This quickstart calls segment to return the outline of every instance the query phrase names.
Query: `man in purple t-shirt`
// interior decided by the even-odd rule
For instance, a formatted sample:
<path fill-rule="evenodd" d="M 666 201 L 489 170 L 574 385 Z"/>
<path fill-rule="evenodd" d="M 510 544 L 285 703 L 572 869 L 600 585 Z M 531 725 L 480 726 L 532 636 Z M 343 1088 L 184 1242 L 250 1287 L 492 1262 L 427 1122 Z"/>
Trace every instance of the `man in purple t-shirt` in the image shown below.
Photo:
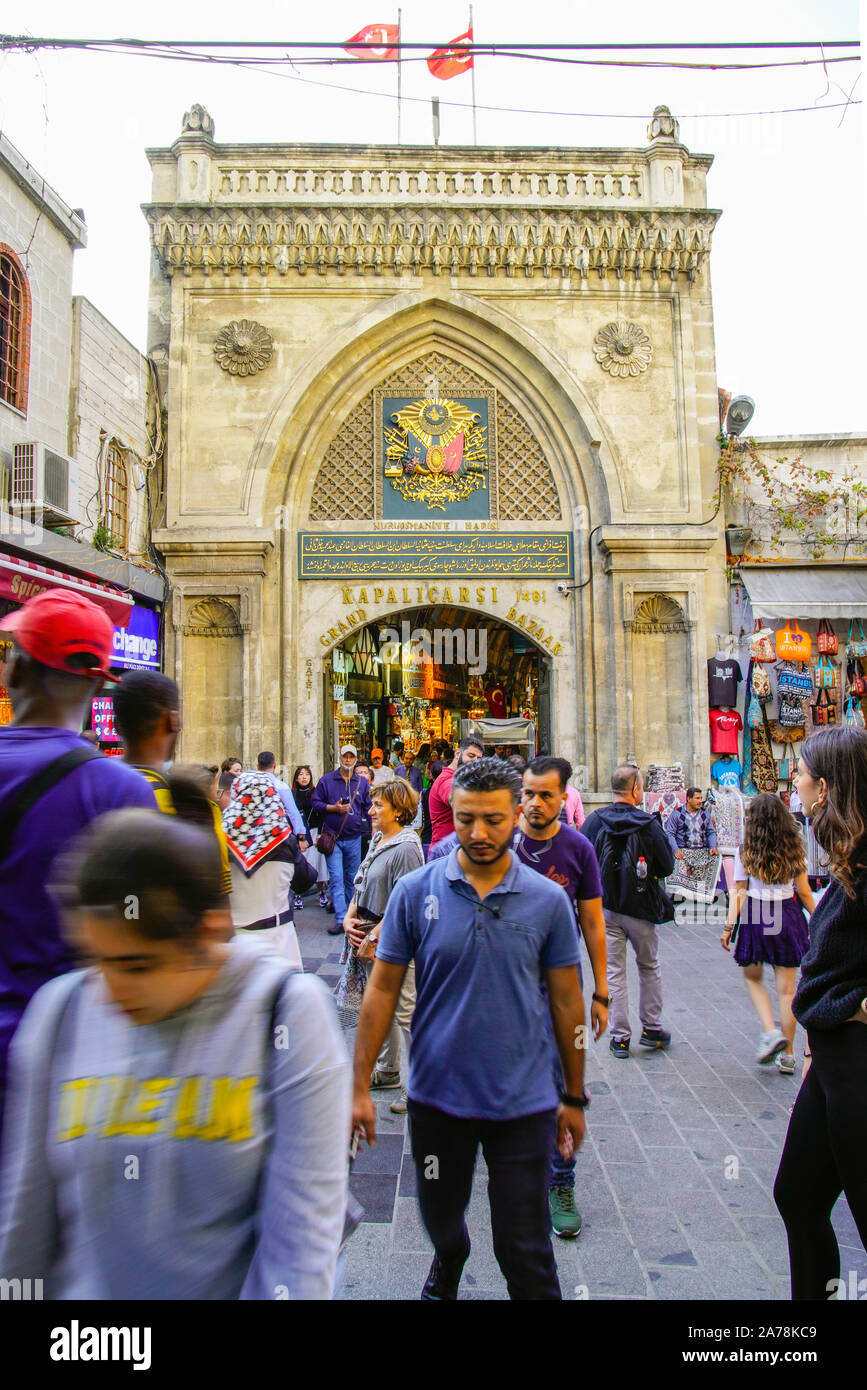
<path fill-rule="evenodd" d="M 521 861 L 564 889 L 576 915 L 576 924 L 586 946 L 594 979 L 591 1020 L 594 1038 L 599 1039 L 608 1026 L 608 999 L 605 925 L 602 907 L 602 886 L 597 858 L 592 845 L 582 834 L 558 819 L 567 799 L 563 760 L 549 756 L 538 756 L 528 766 L 523 775 L 522 812 L 512 847 Z M 574 1201 L 575 1158 L 564 1159 L 556 1147 L 552 1151 L 549 1193 L 549 1205 L 554 1233 L 565 1238 L 575 1238 L 581 1230 L 581 1218 Z M 560 1066 L 555 1056 L 555 1072 Z"/>
<path fill-rule="evenodd" d="M 14 822 L 0 851 L 0 1123 L 2 1118 L 7 1052 L 11 1038 L 32 995 L 48 980 L 73 968 L 76 962 L 62 936 L 59 911 L 48 889 L 55 859 L 91 821 L 106 812 L 125 807 L 158 808 L 150 785 L 131 766 L 98 755 L 71 769 Z M 87 746 L 80 731 L 93 701 L 110 675 L 113 627 L 105 612 L 84 596 L 51 589 L 36 596 L 16 612 L 0 619 L 0 643 L 14 642 L 14 654 L 6 657 L 2 675 L 13 706 L 14 724 L 0 729 L 0 816 L 11 807 L 24 785 L 54 762 Z"/>

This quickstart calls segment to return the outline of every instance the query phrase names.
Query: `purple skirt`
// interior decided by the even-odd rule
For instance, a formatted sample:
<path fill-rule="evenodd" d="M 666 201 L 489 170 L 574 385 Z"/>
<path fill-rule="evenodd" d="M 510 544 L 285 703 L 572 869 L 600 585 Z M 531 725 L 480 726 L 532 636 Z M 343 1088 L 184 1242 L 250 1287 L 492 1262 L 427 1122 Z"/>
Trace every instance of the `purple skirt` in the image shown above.
<path fill-rule="evenodd" d="M 768 901 L 747 897 L 741 909 L 740 924 L 734 950 L 734 957 L 739 966 L 764 963 L 786 967 L 797 967 L 808 949 L 809 943 L 808 927 L 798 899 L 794 897 L 778 901 Z"/>

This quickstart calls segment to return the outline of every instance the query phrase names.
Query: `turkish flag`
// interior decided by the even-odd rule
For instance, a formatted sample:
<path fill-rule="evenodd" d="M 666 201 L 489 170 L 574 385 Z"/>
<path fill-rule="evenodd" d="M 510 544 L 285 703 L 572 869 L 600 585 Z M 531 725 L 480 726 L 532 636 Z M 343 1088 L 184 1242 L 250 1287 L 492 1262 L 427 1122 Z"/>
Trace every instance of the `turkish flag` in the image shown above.
<path fill-rule="evenodd" d="M 459 45 L 465 42 L 473 43 L 473 31 L 471 26 L 465 33 L 459 36 L 446 47 L 435 51 L 426 61 L 432 75 L 442 80 L 446 80 L 468 70 L 473 67 L 473 54 Z"/>
<path fill-rule="evenodd" d="M 459 472 L 461 466 L 464 440 L 464 433 L 459 433 L 452 442 L 443 449 L 443 473 L 452 474 Z"/>
<path fill-rule="evenodd" d="M 348 40 L 346 44 L 365 44 L 367 51 L 354 48 L 344 48 L 352 57 L 365 61 L 375 61 L 392 60 L 399 57 L 399 48 L 392 45 L 399 44 L 399 27 L 395 24 L 369 24 Z"/>

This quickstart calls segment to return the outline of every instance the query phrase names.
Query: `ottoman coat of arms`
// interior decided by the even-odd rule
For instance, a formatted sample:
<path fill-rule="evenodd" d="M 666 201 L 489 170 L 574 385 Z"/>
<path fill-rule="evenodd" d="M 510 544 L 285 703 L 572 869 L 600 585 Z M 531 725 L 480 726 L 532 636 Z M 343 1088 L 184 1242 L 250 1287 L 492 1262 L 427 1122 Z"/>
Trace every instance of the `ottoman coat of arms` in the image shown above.
<path fill-rule="evenodd" d="M 424 504 L 430 509 L 445 510 L 445 504 L 463 501 L 479 488 L 485 486 L 488 463 L 487 427 L 481 415 L 457 400 L 435 396 L 416 400 L 391 413 L 384 425 L 385 445 L 385 477 L 406 501 Z"/>

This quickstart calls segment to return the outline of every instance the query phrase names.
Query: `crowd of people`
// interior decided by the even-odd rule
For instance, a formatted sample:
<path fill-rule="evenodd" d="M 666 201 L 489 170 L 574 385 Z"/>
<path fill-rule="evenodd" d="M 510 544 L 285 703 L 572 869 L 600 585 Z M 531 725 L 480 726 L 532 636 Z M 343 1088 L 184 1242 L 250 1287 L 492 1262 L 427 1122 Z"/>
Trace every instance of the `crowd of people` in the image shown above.
<path fill-rule="evenodd" d="M 320 778 L 305 764 L 282 780 L 274 753 L 181 768 L 173 762 L 183 714 L 177 684 L 158 672 L 127 672 L 113 691 L 123 758 L 105 758 L 82 733 L 93 699 L 111 675 L 111 625 L 99 607 L 72 593 L 45 593 L 0 623 L 14 722 L 0 734 L 0 1278 L 42 1278 L 47 1298 L 332 1299 L 339 1288 L 341 1252 L 352 1227 L 347 1146 L 377 1140 L 376 1092 L 393 1091 L 392 1111 L 407 1114 L 421 1216 L 435 1253 L 421 1299 L 455 1300 L 470 1247 L 466 1218 L 479 1146 L 486 1160 L 494 1250 L 512 1299 L 561 1298 L 551 1236 L 573 1240 L 581 1230 L 575 1175 L 590 1097 L 583 1080 L 587 1047 L 607 1034 L 612 1057 L 629 1060 L 633 1030 L 627 983 L 628 947 L 638 963 L 638 1046 L 660 1052 L 673 1044 L 664 1020 L 658 932 L 674 913 L 665 885 L 680 849 L 709 838 L 699 789 L 667 828 L 645 808 L 642 770 L 628 763 L 611 772 L 611 801 L 586 816 L 568 761 L 478 742 L 372 751 L 366 763 L 350 743 Z M 750 802 L 720 945 L 734 953 L 762 1028 L 757 1062 L 794 1074 L 796 1025 L 806 1030 L 805 1066 L 773 1192 L 789 1238 L 793 1298 L 824 1299 L 841 1266 L 830 1213 L 844 1191 L 862 1240 L 867 1241 L 863 1090 L 867 1064 L 867 736 L 858 729 L 828 728 L 805 742 L 796 777 L 802 808 L 830 862 L 831 884 L 817 902 L 807 878 L 801 828 L 777 796 Z M 314 893 L 343 944 L 340 997 L 354 1000 L 354 1062 L 334 1002 L 320 979 L 305 974 L 294 920 Z M 780 1023 L 762 979 L 765 964 L 774 968 Z M 593 979 L 586 1018 L 582 955 Z"/>

